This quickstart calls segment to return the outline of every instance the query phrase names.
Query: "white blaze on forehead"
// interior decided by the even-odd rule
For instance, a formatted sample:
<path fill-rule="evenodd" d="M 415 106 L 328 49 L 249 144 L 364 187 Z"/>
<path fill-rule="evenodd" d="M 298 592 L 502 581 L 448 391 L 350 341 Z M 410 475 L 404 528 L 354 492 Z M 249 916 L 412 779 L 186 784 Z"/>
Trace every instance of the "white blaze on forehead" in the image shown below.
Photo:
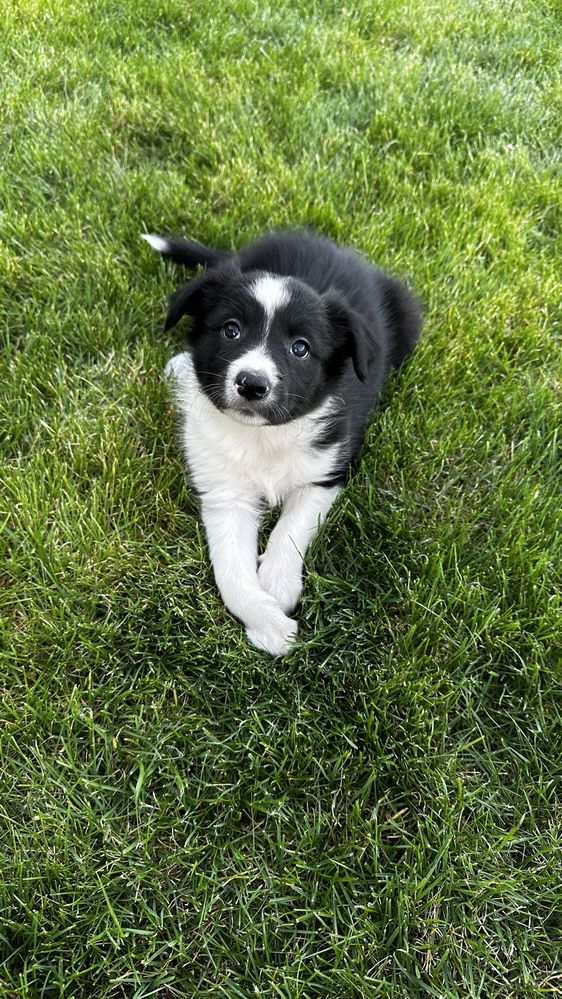
<path fill-rule="evenodd" d="M 266 274 L 254 280 L 250 286 L 250 292 L 263 308 L 266 314 L 268 329 L 275 311 L 289 302 L 290 296 L 289 282 L 288 278 L 270 274 Z"/>

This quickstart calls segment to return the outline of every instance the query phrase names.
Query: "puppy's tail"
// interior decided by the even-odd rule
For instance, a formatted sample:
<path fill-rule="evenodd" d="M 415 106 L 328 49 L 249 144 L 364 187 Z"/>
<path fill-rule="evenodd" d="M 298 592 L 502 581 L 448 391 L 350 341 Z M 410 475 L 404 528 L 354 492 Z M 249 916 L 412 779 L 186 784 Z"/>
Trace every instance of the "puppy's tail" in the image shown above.
<path fill-rule="evenodd" d="M 413 350 L 420 336 L 423 322 L 422 308 L 419 299 L 401 282 L 385 275 L 384 296 L 384 306 L 391 321 L 390 325 L 394 332 L 394 342 L 391 357 L 391 364 L 398 367 Z"/>
<path fill-rule="evenodd" d="M 143 238 L 151 245 L 153 249 L 177 263 L 182 264 L 191 269 L 195 269 L 198 265 L 215 266 L 232 255 L 229 252 L 208 247 L 196 241 L 179 237 L 165 237 L 153 234 L 141 234 Z"/>

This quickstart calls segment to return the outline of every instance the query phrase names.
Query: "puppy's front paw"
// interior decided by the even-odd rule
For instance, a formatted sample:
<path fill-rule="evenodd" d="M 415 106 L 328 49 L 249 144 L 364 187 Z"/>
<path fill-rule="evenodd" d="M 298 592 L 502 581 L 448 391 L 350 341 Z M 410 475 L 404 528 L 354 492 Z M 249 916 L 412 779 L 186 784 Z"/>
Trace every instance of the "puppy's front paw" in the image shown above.
<path fill-rule="evenodd" d="M 189 367 L 188 356 L 185 352 L 176 355 L 167 362 L 164 371 L 164 378 L 168 381 L 175 382 L 179 382 L 186 377 L 189 372 Z"/>
<path fill-rule="evenodd" d="M 258 627 L 248 628 L 246 634 L 251 644 L 260 649 L 276 657 L 288 654 L 297 635 L 298 627 L 297 622 L 283 614 L 279 613 L 275 618 L 264 618 Z"/>
<path fill-rule="evenodd" d="M 261 587 L 275 599 L 285 613 L 291 612 L 296 606 L 300 598 L 302 590 L 302 562 L 298 565 L 290 565 L 287 561 L 277 558 L 266 550 L 260 561 L 258 572 L 258 577 Z"/>

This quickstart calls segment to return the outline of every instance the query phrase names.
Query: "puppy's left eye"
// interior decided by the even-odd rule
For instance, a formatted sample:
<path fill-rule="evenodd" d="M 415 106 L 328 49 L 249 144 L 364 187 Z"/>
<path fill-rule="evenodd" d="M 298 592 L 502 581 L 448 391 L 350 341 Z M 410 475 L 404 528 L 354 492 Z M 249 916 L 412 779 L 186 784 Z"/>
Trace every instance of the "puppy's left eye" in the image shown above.
<path fill-rule="evenodd" d="M 306 341 L 299 339 L 294 341 L 290 348 L 291 353 L 295 356 L 299 358 L 303 358 L 307 356 L 310 352 L 310 348 Z"/>
<path fill-rule="evenodd" d="M 222 329 L 223 334 L 226 338 L 231 340 L 236 339 L 240 337 L 240 328 L 235 321 L 229 321 L 225 323 Z"/>

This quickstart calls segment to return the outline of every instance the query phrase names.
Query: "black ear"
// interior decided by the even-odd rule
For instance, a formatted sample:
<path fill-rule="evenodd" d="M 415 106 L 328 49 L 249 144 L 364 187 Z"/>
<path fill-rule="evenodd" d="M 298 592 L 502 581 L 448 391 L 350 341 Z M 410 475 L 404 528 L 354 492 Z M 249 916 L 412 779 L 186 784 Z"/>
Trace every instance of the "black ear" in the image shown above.
<path fill-rule="evenodd" d="M 169 298 L 169 306 L 164 328 L 165 332 L 174 327 L 184 314 L 194 315 L 198 312 L 201 304 L 201 294 L 206 282 L 207 276 L 206 272 L 198 277 L 180 286 Z"/>
<path fill-rule="evenodd" d="M 342 342 L 348 344 L 348 356 L 351 356 L 356 374 L 361 381 L 365 381 L 367 377 L 369 360 L 376 351 L 376 345 L 373 338 L 369 336 L 364 320 L 348 304 L 337 292 L 328 292 L 324 297 L 329 319 L 333 327 L 339 335 Z"/>
<path fill-rule="evenodd" d="M 219 268 L 212 268 L 204 271 L 195 278 L 179 287 L 169 298 L 169 307 L 164 329 L 166 332 L 176 325 L 183 315 L 195 316 L 204 311 L 212 300 L 236 273 L 237 268 L 234 262 L 229 260 L 226 265 Z"/>

